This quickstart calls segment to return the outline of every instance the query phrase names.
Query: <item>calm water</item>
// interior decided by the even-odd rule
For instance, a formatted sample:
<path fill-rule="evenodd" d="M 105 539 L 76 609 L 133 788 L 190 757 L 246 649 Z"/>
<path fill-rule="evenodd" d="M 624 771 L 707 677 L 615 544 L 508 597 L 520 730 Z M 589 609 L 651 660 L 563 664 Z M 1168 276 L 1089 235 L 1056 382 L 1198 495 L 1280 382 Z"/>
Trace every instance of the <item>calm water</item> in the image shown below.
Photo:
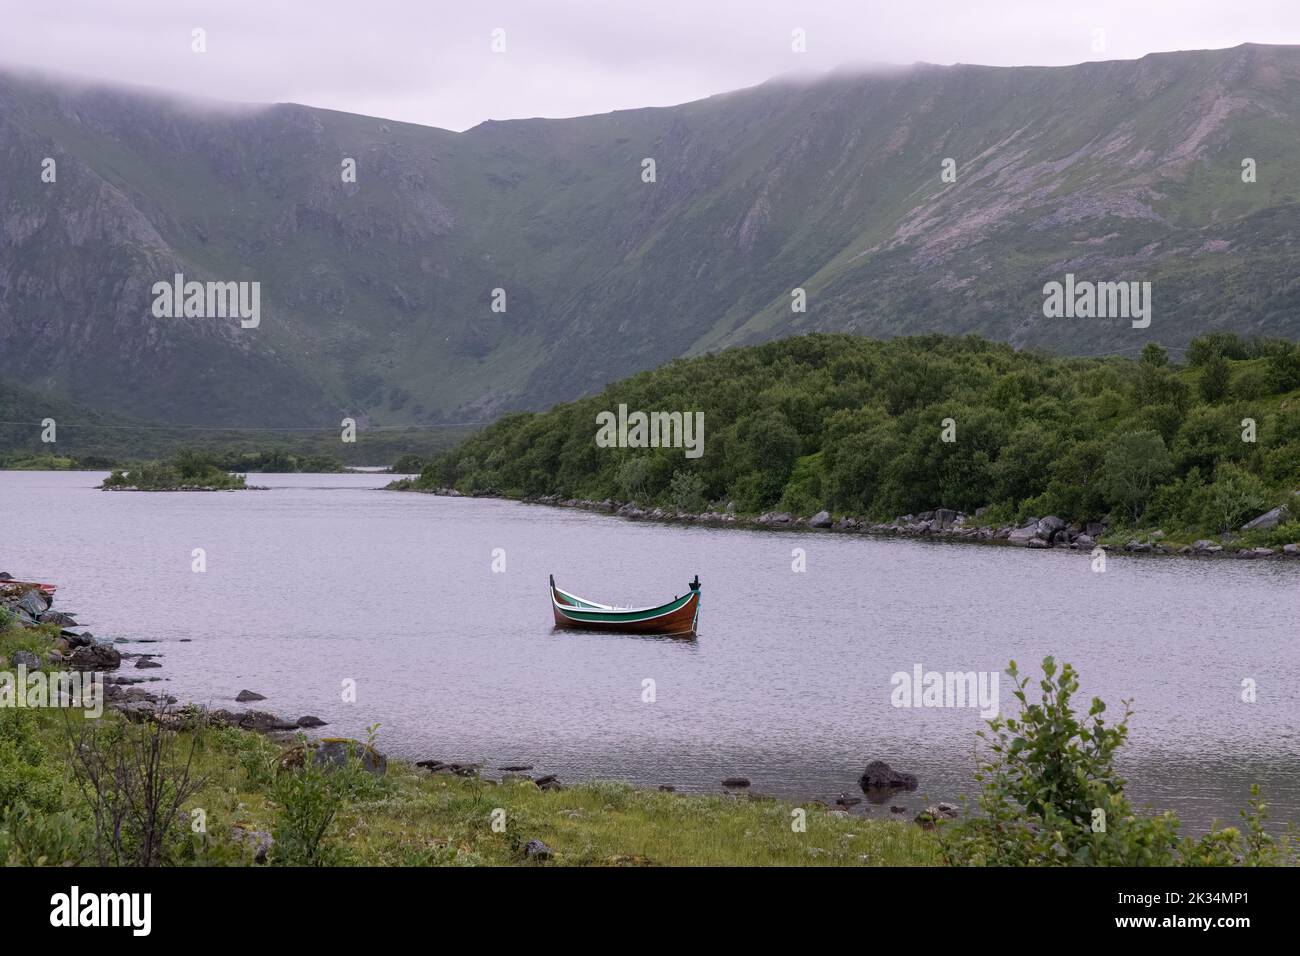
<path fill-rule="evenodd" d="M 929 671 L 1000 671 L 1010 658 L 1029 666 L 1050 653 L 1079 667 L 1085 695 L 1134 700 L 1131 743 L 1124 764 L 1137 802 L 1176 809 L 1193 828 L 1236 816 L 1254 780 L 1264 784 L 1278 821 L 1300 821 L 1300 654 L 1300 563 L 1112 558 L 1106 574 L 1093 574 L 1084 555 L 830 535 L 674 528 L 514 503 L 380 492 L 386 476 L 255 475 L 266 492 L 165 494 L 98 492 L 99 473 L 0 473 L 0 570 L 61 585 L 57 607 L 75 611 L 98 637 L 161 640 L 125 650 L 159 651 L 165 688 L 182 700 L 229 707 L 242 687 L 267 695 L 263 707 L 285 716 L 319 715 L 333 734 L 359 735 L 377 722 L 382 748 L 401 757 L 529 764 L 567 780 L 595 777 L 716 791 L 723 776 L 747 775 L 755 791 L 807 799 L 857 793 L 856 777 L 872 758 L 919 775 L 920 790 L 891 801 L 913 807 L 970 791 L 974 733 L 983 723 L 973 710 L 891 707 L 890 676 L 920 663 Z M 694 642 L 553 631 L 546 584 L 550 572 L 564 588 L 611 604 L 658 603 L 683 592 L 693 573 L 704 582 L 699 638 Z M 1258 681 L 1258 703 L 1238 702 L 1242 677 Z M 807 573 L 790 570 L 794 547 L 806 549 Z M 207 573 L 190 571 L 194 548 L 206 550 Z M 356 680 L 358 702 L 342 703 L 341 682 Z M 491 571 L 495 548 L 505 549 L 506 571 Z M 642 702 L 646 679 L 655 681 L 655 702 Z M 888 807 L 862 805 L 860 812 L 889 817 Z M 1000 694 L 1004 712 L 1013 705 L 1004 676 Z"/>

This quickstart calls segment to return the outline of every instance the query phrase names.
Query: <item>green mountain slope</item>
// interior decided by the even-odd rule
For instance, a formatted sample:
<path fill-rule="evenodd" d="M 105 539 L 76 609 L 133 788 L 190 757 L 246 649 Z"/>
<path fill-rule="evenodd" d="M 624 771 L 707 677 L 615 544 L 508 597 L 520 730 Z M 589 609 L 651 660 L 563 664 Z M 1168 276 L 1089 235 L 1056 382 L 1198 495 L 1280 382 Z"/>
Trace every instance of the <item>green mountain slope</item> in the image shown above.
<path fill-rule="evenodd" d="M 1300 47 L 1247 46 L 1059 68 L 913 67 L 886 72 L 834 74 L 811 83 L 781 81 L 672 108 L 634 110 L 574 119 L 488 122 L 463 134 L 300 106 L 237 108 L 176 103 L 149 93 L 71 86 L 0 73 L 0 351 L 7 377 L 27 386 L 142 418 L 213 424 L 331 425 L 347 413 L 381 424 L 481 421 L 511 409 L 544 407 L 677 357 L 814 330 L 869 334 L 974 333 L 1019 345 L 1090 354 L 1138 350 L 1148 339 L 1179 347 L 1209 329 L 1300 337 L 1300 301 L 1293 269 L 1300 215 Z M 1044 319 L 1041 287 L 1069 271 L 1083 279 L 1152 281 L 1155 318 L 1145 332 L 1120 319 Z M 262 326 L 242 330 L 234 320 L 152 318 L 150 286 L 181 271 L 189 278 L 261 282 Z M 42 158 L 58 160 L 58 182 L 40 182 Z M 790 311 L 793 288 L 807 289 L 807 313 Z M 1258 162 L 1258 182 L 1240 181 L 1244 157 Z M 344 157 L 358 161 L 355 185 L 339 176 Z M 491 311 L 492 289 L 506 289 L 507 312 Z M 657 182 L 641 182 L 643 158 L 655 159 Z M 957 182 L 940 181 L 943 159 L 956 161 Z"/>

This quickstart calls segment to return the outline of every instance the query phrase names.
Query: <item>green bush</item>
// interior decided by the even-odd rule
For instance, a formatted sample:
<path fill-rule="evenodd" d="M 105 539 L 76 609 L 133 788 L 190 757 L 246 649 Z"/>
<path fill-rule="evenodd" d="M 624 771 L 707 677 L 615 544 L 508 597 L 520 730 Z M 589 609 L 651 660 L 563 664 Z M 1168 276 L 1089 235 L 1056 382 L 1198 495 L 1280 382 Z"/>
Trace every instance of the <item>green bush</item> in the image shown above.
<path fill-rule="evenodd" d="M 823 499 L 821 475 L 821 454 L 802 457 L 797 460 L 778 506 L 782 510 L 790 511 L 796 514 L 810 514 L 820 510 L 820 504 Z"/>
<path fill-rule="evenodd" d="M 88 847 L 99 865 L 154 867 L 173 864 L 183 859 L 189 848 L 189 817 L 183 808 L 206 785 L 206 778 L 195 772 L 195 757 L 204 749 L 200 734 L 180 734 L 158 719 L 130 724 L 117 721 L 85 721 L 75 726 L 67 723 L 68 749 L 74 779 L 86 816 L 93 824 L 93 838 Z"/>
<path fill-rule="evenodd" d="M 1201 517 L 1202 524 L 1220 533 L 1236 529 L 1272 507 L 1267 488 L 1259 478 L 1242 468 L 1231 464 L 1224 464 L 1219 467 L 1214 480 L 1197 499 L 1204 501 Z"/>
<path fill-rule="evenodd" d="M 1254 401 L 1269 395 L 1272 391 L 1272 386 L 1265 371 L 1255 366 L 1248 366 L 1243 369 L 1233 378 L 1231 388 L 1232 395 L 1239 400 L 1246 401 Z"/>
<path fill-rule="evenodd" d="M 1291 840 L 1277 841 L 1264 831 L 1266 808 L 1253 789 L 1253 806 L 1243 814 L 1246 836 L 1237 828 L 1216 829 L 1197 841 L 1179 837 L 1180 820 L 1171 811 L 1147 815 L 1136 812 L 1124 794 L 1125 782 L 1114 765 L 1115 756 L 1128 738 L 1129 704 L 1118 721 L 1108 725 L 1104 701 L 1094 697 L 1086 715 L 1078 715 L 1070 703 L 1079 686 L 1076 670 L 1049 657 L 1043 660 L 1038 702 L 1030 702 L 1030 678 L 1021 678 L 1014 661 L 1008 667 L 1020 708 L 1017 716 L 993 718 L 979 735 L 986 745 L 976 776 L 982 785 L 978 816 L 939 825 L 946 861 L 958 865 L 1035 866 L 1145 866 L 1268 865 L 1294 862 L 1295 854 Z"/>
<path fill-rule="evenodd" d="M 697 474 L 687 471 L 675 471 L 671 480 L 668 494 L 670 503 L 681 512 L 698 513 L 704 509 L 706 503 L 704 495 L 705 489 L 704 482 Z"/>
<path fill-rule="evenodd" d="M 1269 355 L 1266 363 L 1265 378 L 1272 392 L 1287 392 L 1300 387 L 1300 347 L 1284 342 L 1280 347 Z"/>
<path fill-rule="evenodd" d="M 1202 399 L 1208 403 L 1216 403 L 1224 399 L 1229 393 L 1231 370 L 1230 362 L 1219 353 L 1208 358 L 1202 366 L 1197 383 L 1199 393 Z"/>
<path fill-rule="evenodd" d="M 272 858 L 276 864 L 299 866 L 330 866 L 345 863 L 345 850 L 330 836 L 337 813 L 349 802 L 380 797 L 388 793 L 388 781 L 366 771 L 361 764 L 364 749 L 373 749 L 375 728 L 371 728 L 368 744 L 354 743 L 348 759 L 340 765 L 316 760 L 314 748 L 300 734 L 299 743 L 303 757 L 300 767 L 293 768 L 283 767 L 275 779 L 272 792 L 278 807 L 273 834 L 275 842 Z"/>
<path fill-rule="evenodd" d="M 1109 499 L 1136 523 L 1159 484 L 1168 477 L 1173 467 L 1163 439 L 1154 431 L 1147 430 L 1119 435 L 1104 458 L 1101 482 L 1102 489 Z"/>
<path fill-rule="evenodd" d="M 273 832 L 274 840 L 273 859 L 276 864 L 295 866 L 328 866 L 339 862 L 339 848 L 329 837 L 330 828 L 343 803 L 343 792 L 334 771 L 313 761 L 310 752 L 302 767 L 283 771 L 276 778 L 273 793 L 277 806 L 277 817 Z"/>
<path fill-rule="evenodd" d="M 8 809 L 22 805 L 37 813 L 60 811 L 63 807 L 64 781 L 56 762 L 50 760 L 38 730 L 39 714 L 24 708 L 0 707 L 0 816 Z"/>
<path fill-rule="evenodd" d="M 643 456 L 625 460 L 619 467 L 615 481 L 622 500 L 629 502 L 641 502 L 647 497 L 648 481 L 650 473 L 649 460 Z"/>
<path fill-rule="evenodd" d="M 60 866 L 81 864 L 87 856 L 87 843 L 93 838 L 84 820 L 74 810 L 62 810 L 58 812 L 35 811 L 24 803 L 19 803 L 0 811 L 0 866 Z"/>

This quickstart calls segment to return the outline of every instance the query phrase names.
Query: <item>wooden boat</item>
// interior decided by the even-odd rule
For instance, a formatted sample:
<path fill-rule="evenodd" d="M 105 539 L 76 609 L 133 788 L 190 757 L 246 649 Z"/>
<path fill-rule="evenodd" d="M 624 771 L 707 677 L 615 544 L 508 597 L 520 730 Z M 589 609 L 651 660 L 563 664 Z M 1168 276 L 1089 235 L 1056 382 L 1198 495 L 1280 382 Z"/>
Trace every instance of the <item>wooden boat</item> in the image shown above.
<path fill-rule="evenodd" d="M 577 628 L 624 633 L 686 637 L 695 636 L 701 592 L 698 576 L 690 583 L 688 593 L 660 606 L 637 608 L 620 608 L 591 601 L 561 590 L 556 586 L 553 575 L 549 579 L 556 627 Z"/>

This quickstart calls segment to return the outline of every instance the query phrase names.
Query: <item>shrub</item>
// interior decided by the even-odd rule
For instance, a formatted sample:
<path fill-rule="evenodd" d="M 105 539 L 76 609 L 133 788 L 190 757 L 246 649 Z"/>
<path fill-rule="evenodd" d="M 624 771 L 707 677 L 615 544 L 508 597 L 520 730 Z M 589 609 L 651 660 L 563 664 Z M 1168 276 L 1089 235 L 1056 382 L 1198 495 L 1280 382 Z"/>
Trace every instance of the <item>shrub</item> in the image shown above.
<path fill-rule="evenodd" d="M 369 743 L 353 745 L 347 762 L 340 764 L 317 761 L 305 738 L 300 735 L 299 744 L 303 758 L 299 767 L 283 768 L 275 780 L 272 791 L 278 806 L 277 819 L 273 832 L 275 843 L 273 854 L 274 862 L 285 865 L 314 866 L 338 865 L 345 861 L 345 851 L 329 838 L 331 828 L 338 813 L 350 800 L 381 795 L 386 789 L 386 782 L 363 769 L 361 756 L 366 748 L 373 749 L 375 728 L 371 728 Z"/>
<path fill-rule="evenodd" d="M 1208 403 L 1216 403 L 1224 399 L 1228 394 L 1231 376 L 1230 363 L 1220 354 L 1214 354 L 1207 358 L 1202 366 L 1197 383 L 1198 391 L 1202 399 Z"/>
<path fill-rule="evenodd" d="M 1104 460 L 1101 485 L 1110 502 L 1128 512 L 1136 523 L 1155 489 L 1172 470 L 1173 466 L 1162 437 L 1153 431 L 1148 430 L 1122 434 L 1114 441 Z"/>
<path fill-rule="evenodd" d="M 36 812 L 54 812 L 63 808 L 63 775 L 48 761 L 46 748 L 40 739 L 37 724 L 39 717 L 35 712 L 22 708 L 0 708 L 0 817 L 8 808 L 23 805 Z"/>
<path fill-rule="evenodd" d="M 1205 490 L 1205 502 L 1201 518 L 1204 525 L 1220 533 L 1235 529 L 1272 507 L 1267 488 L 1259 478 L 1240 467 L 1229 463 L 1224 463 L 1216 470 L 1215 481 Z"/>
<path fill-rule="evenodd" d="M 705 488 L 703 479 L 692 471 L 674 471 L 669 487 L 669 500 L 680 512 L 697 513 L 703 510 L 706 504 L 704 492 Z"/>
<path fill-rule="evenodd" d="M 615 482 L 623 501 L 635 502 L 643 499 L 647 491 L 647 483 L 650 470 L 648 461 L 645 457 L 628 458 L 621 463 L 617 471 Z"/>
<path fill-rule="evenodd" d="M 1253 789 L 1254 805 L 1242 815 L 1248 837 L 1236 828 L 1216 829 L 1197 841 L 1178 837 L 1180 821 L 1171 811 L 1147 816 L 1135 812 L 1124 793 L 1125 782 L 1114 766 L 1115 755 L 1127 739 L 1131 709 L 1126 701 L 1123 717 L 1108 727 L 1104 702 L 1094 697 L 1086 716 L 1080 717 L 1070 704 L 1078 687 L 1077 674 L 1069 663 L 1059 668 L 1052 657 L 1043 660 L 1039 702 L 1029 702 L 1029 678 L 1020 678 L 1014 660 L 1008 668 L 1020 707 L 1019 716 L 993 718 L 979 736 L 988 746 L 975 777 L 983 784 L 978 804 L 983 813 L 954 824 L 941 823 L 940 838 L 947 862 L 960 865 L 1038 866 L 1106 865 L 1110 866 L 1273 864 L 1295 860 L 1291 840 L 1276 841 L 1263 830 L 1267 810 Z"/>
<path fill-rule="evenodd" d="M 300 768 L 282 771 L 276 779 L 273 792 L 278 808 L 273 834 L 275 840 L 273 858 L 277 864 L 308 866 L 327 866 L 337 860 L 338 848 L 327 840 L 328 832 L 343 802 L 343 794 L 331 770 L 311 759 L 310 753 Z"/>
<path fill-rule="evenodd" d="M 19 803 L 5 810 L 0 810 L 0 866 L 57 866 L 81 864 L 87 855 L 87 837 L 83 820 L 73 810 L 64 810 L 54 813 L 35 811 L 24 803 Z"/>
<path fill-rule="evenodd" d="M 75 733 L 68 722 L 68 740 L 74 778 L 94 825 L 94 854 L 99 865 L 159 866 L 175 861 L 182 850 L 188 829 L 182 808 L 204 785 L 205 779 L 192 773 L 194 758 L 200 746 L 198 736 L 191 735 L 182 754 L 178 734 L 158 719 L 132 725 L 82 722 Z"/>
<path fill-rule="evenodd" d="M 1239 400 L 1246 401 L 1252 401 L 1267 396 L 1272 390 L 1265 371 L 1255 366 L 1248 366 L 1240 371 L 1233 380 L 1231 388 L 1232 395 Z"/>
<path fill-rule="evenodd" d="M 1287 392 L 1300 387 L 1300 348 L 1288 343 L 1284 343 L 1279 348 L 1269 354 L 1266 365 L 1265 378 L 1272 392 Z"/>

